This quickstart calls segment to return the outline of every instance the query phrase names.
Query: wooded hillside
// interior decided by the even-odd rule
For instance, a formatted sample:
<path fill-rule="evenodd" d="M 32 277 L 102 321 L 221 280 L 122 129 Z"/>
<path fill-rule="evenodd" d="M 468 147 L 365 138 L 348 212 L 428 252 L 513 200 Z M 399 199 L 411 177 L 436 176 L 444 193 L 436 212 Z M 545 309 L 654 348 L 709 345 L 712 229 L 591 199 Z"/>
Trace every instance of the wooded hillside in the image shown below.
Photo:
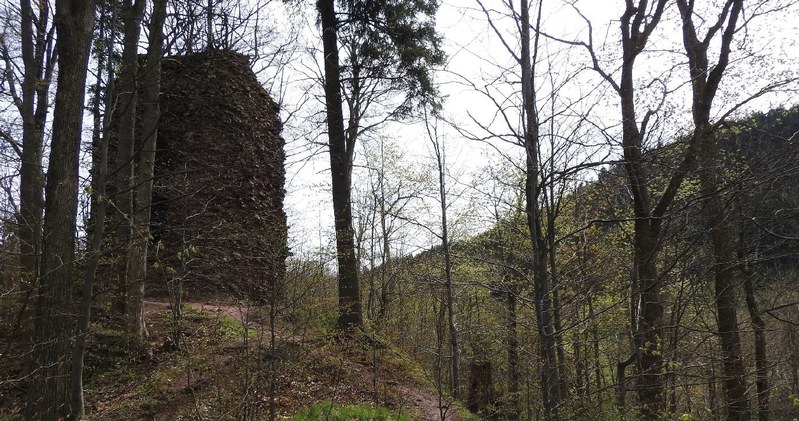
<path fill-rule="evenodd" d="M 663 420 L 763 421 L 799 419 L 799 105 L 795 102 L 799 81 L 799 0 L 521 0 L 446 2 L 435 0 L 20 0 L 0 5 L 0 420 L 128 419 L 175 420 Z"/>

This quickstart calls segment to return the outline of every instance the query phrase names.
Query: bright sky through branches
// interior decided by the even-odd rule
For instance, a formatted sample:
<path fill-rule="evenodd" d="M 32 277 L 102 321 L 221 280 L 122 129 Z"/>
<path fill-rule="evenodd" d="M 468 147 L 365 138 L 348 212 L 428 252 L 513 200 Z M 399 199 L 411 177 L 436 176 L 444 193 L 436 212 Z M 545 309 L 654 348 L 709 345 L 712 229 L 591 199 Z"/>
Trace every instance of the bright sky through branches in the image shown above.
<path fill-rule="evenodd" d="M 439 132 L 447 143 L 450 184 L 455 197 L 452 203 L 456 235 L 474 235 L 481 225 L 485 230 L 489 209 L 479 209 L 487 174 L 522 166 L 520 147 L 514 146 L 511 126 L 520 126 L 519 68 L 508 49 L 519 50 L 518 30 L 512 13 L 518 13 L 518 1 L 511 10 L 505 0 L 482 0 L 485 12 L 477 0 L 444 1 L 436 18 L 449 64 L 435 76 L 445 100 Z M 595 0 L 571 1 L 554 0 L 543 3 L 541 36 L 536 73 L 536 87 L 544 131 L 566 142 L 565 136 L 580 136 L 583 148 L 551 146 L 560 166 L 575 162 L 618 157 L 619 151 L 614 135 L 619 134 L 618 98 L 590 67 L 589 55 L 583 46 L 565 44 L 556 40 L 589 43 L 589 20 L 593 45 L 602 69 L 617 78 L 619 29 L 618 22 L 624 3 L 619 0 Z M 747 27 L 740 30 L 731 64 L 714 107 L 716 117 L 724 115 L 771 85 L 796 77 L 799 37 L 798 5 L 786 0 L 769 0 L 746 8 Z M 677 9 L 671 4 L 636 68 L 639 109 L 658 109 L 648 141 L 649 146 L 666 143 L 685 133 L 690 124 L 689 89 Z M 315 147 L 316 156 L 290 166 L 287 203 L 293 247 L 300 255 L 332 248 L 332 213 L 328 189 L 328 159 L 324 145 Z M 405 152 L 403 158 L 410 164 L 428 165 L 431 155 L 426 131 L 421 121 L 388 124 L 365 145 L 374 147 L 377 138 L 389 139 Z M 795 103 L 796 83 L 789 83 L 740 107 L 733 116 Z M 423 228 L 407 234 L 405 252 L 423 249 L 436 241 Z M 368 184 L 362 144 L 356 155 L 355 193 Z M 318 29 L 310 18 L 303 37 L 312 44 L 318 42 Z M 320 69 L 318 47 L 313 59 L 305 57 L 304 69 Z M 709 21 L 716 18 L 706 10 L 719 10 L 720 1 L 702 2 Z M 593 172 L 583 172 L 577 178 L 592 179 Z M 307 139 L 291 139 L 290 131 L 287 135 L 289 142 L 307 142 Z M 322 143 L 326 139 L 318 133 L 313 140 Z M 436 221 L 435 209 L 426 222 Z M 434 205 L 425 197 L 423 206 Z"/>

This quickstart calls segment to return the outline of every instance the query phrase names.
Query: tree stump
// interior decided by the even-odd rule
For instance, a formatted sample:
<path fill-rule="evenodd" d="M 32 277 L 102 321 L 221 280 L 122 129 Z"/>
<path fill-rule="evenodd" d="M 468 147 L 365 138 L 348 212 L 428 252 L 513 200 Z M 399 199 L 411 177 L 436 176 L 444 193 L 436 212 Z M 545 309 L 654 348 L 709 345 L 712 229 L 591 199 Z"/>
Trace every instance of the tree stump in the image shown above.
<path fill-rule="evenodd" d="M 467 403 L 467 408 L 472 412 L 477 413 L 491 405 L 493 401 L 492 366 L 490 361 L 484 360 L 473 360 L 470 364 L 470 376 Z"/>

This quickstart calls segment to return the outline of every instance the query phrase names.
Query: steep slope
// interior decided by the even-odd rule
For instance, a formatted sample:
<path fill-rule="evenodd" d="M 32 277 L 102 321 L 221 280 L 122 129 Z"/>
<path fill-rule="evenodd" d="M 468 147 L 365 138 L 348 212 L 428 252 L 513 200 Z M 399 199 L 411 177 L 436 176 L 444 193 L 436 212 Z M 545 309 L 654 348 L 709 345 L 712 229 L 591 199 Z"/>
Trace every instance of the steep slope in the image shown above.
<path fill-rule="evenodd" d="M 441 414 L 438 403 L 441 397 L 446 420 L 463 420 L 458 410 L 426 383 L 418 368 L 397 350 L 366 336 L 340 341 L 323 329 L 293 329 L 286 325 L 272 339 L 267 309 L 237 305 L 210 303 L 185 304 L 181 318 L 175 319 L 168 302 L 150 301 L 145 304 L 152 354 L 133 361 L 124 351 L 124 340 L 111 321 L 102 319 L 94 326 L 87 366 L 87 404 L 90 420 L 268 419 L 272 401 L 277 419 L 290 419 L 312 404 L 330 402 L 337 406 L 356 404 L 362 407 L 382 406 L 393 416 L 405 414 L 416 420 L 439 420 Z M 179 348 L 172 337 L 176 326 L 182 331 Z"/>

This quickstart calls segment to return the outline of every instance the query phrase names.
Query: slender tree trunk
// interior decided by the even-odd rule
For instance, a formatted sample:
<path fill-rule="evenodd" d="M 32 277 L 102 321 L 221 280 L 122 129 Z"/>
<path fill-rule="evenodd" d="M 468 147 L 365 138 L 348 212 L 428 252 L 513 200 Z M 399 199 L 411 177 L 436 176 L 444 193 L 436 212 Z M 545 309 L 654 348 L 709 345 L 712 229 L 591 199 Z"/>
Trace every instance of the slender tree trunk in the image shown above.
<path fill-rule="evenodd" d="M 532 266 L 535 307 L 541 357 L 541 388 L 547 419 L 557 419 L 559 407 L 561 403 L 561 381 L 558 367 L 551 292 L 547 271 L 547 247 L 542 228 L 542 218 L 539 201 L 541 190 L 538 179 L 540 170 L 538 158 L 539 131 L 537 113 L 535 108 L 534 73 L 534 60 L 531 61 L 531 50 L 529 6 L 527 0 L 522 0 L 520 8 L 521 43 L 521 60 L 522 94 L 525 119 L 523 140 L 526 154 L 526 176 L 525 193 L 528 230 L 533 245 L 532 256 Z M 537 22 L 540 23 L 540 8 Z"/>
<path fill-rule="evenodd" d="M 708 397 L 709 403 L 708 407 L 711 413 L 711 415 L 714 421 L 720 419 L 720 414 L 718 409 L 717 400 L 716 382 L 717 382 L 715 369 L 714 365 L 715 363 L 712 359 L 709 365 L 708 382 Z"/>
<path fill-rule="evenodd" d="M 508 319 L 507 330 L 508 383 L 509 405 L 507 414 L 510 419 L 518 419 L 520 410 L 519 397 L 519 385 L 520 381 L 518 348 L 519 344 L 517 329 L 517 298 L 514 291 L 509 291 L 507 301 Z"/>
<path fill-rule="evenodd" d="M 113 62 L 111 58 L 113 43 L 109 41 L 107 55 L 107 75 L 108 79 L 104 106 L 105 112 L 103 119 L 99 122 L 99 107 L 100 85 L 102 78 L 102 61 L 98 61 L 98 79 L 95 91 L 95 132 L 93 140 L 97 147 L 96 156 L 97 161 L 93 162 L 95 170 L 92 182 L 95 187 L 93 194 L 95 206 L 92 216 L 93 228 L 91 234 L 91 242 L 89 248 L 89 258 L 84 277 L 79 306 L 79 312 L 75 342 L 72 353 L 72 366 L 70 390 L 70 396 L 73 414 L 76 419 L 82 418 L 85 414 L 83 387 L 83 378 L 86 343 L 90 322 L 94 283 L 101 255 L 108 204 L 106 193 L 108 162 L 108 149 L 110 137 L 109 129 L 112 116 L 111 110 L 112 104 L 110 94 L 113 90 L 114 80 L 112 72 Z M 111 26 L 107 40 L 113 40 L 116 32 L 116 13 L 112 11 Z M 94 137 L 100 138 L 98 143 Z M 103 27 L 100 34 L 103 36 Z"/>
<path fill-rule="evenodd" d="M 272 285 L 272 290 L 269 296 L 269 325 L 270 329 L 269 338 L 269 351 L 272 358 L 269 358 L 269 401 L 268 405 L 269 409 L 268 416 L 268 421 L 275 421 L 276 417 L 277 384 L 278 378 L 277 358 L 273 357 L 277 355 L 277 337 L 276 332 L 277 306 L 277 298 L 276 289 Z"/>
<path fill-rule="evenodd" d="M 687 54 L 692 91 L 692 108 L 694 127 L 691 144 L 696 146 L 699 163 L 699 178 L 704 204 L 703 212 L 705 220 L 709 227 L 713 254 L 713 270 L 718 329 L 721 345 L 722 373 L 722 390 L 729 420 L 741 421 L 750 419 L 750 412 L 737 316 L 734 269 L 736 265 L 732 239 L 733 228 L 726 212 L 722 191 L 723 186 L 719 171 L 719 151 L 714 127 L 710 123 L 712 104 L 728 63 L 732 40 L 737 29 L 737 20 L 743 9 L 743 0 L 728 0 L 719 15 L 717 22 L 702 40 L 698 38 L 694 22 L 694 1 L 677 0 L 682 22 L 683 43 Z M 714 35 L 722 28 L 726 19 L 726 24 L 720 40 L 720 50 L 716 64 L 711 67 L 708 58 L 708 47 Z"/>
<path fill-rule="evenodd" d="M 436 363 L 435 367 L 436 385 L 438 393 L 438 402 L 441 418 L 443 419 L 444 414 L 443 401 L 443 397 L 445 389 L 444 380 L 444 344 L 446 339 L 444 338 L 445 327 L 446 303 L 442 293 L 442 298 L 437 309 L 434 308 L 437 314 L 436 319 Z"/>
<path fill-rule="evenodd" d="M 448 319 L 448 324 L 450 339 L 451 365 L 452 391 L 454 398 L 459 398 L 460 382 L 460 363 L 458 341 L 458 331 L 455 322 L 455 309 L 452 278 L 452 267 L 448 225 L 447 214 L 447 198 L 445 178 L 446 172 L 445 165 L 445 154 L 443 148 L 436 138 L 436 152 L 438 165 L 439 189 L 441 213 L 442 235 L 441 237 L 444 256 L 444 263 L 446 287 L 446 300 Z"/>
<path fill-rule="evenodd" d="M 213 49 L 215 44 L 213 19 L 214 17 L 214 5 L 213 0 L 207 0 L 206 11 L 206 49 L 209 50 Z"/>
<path fill-rule="evenodd" d="M 53 138 L 49 161 L 46 193 L 42 265 L 35 332 L 37 347 L 31 354 L 33 371 L 29 391 L 29 402 L 32 407 L 28 418 L 49 421 L 67 417 L 71 414 L 69 391 L 69 365 L 73 328 L 72 301 L 78 184 L 78 168 L 86 77 L 94 16 L 94 2 L 90 0 L 57 0 L 55 4 L 55 23 L 58 37 L 59 67 L 53 126 Z"/>
<path fill-rule="evenodd" d="M 128 253 L 128 263 L 127 272 L 128 276 L 126 310 L 126 331 L 129 339 L 134 346 L 142 347 L 146 338 L 146 329 L 144 321 L 144 307 L 143 302 L 147 265 L 148 247 L 150 239 L 150 223 L 158 124 L 160 117 L 159 97 L 161 74 L 161 62 L 163 46 L 163 28 L 166 12 L 166 0 L 154 0 L 154 12 L 150 22 L 147 58 L 142 79 L 143 88 L 141 141 L 137 159 L 137 167 L 134 192 L 135 210 L 132 216 L 132 225 L 134 229 Z"/>
<path fill-rule="evenodd" d="M 662 372 L 663 363 L 662 334 L 664 304 L 660 296 L 660 285 L 657 268 L 657 260 L 661 237 L 661 219 L 673 201 L 674 194 L 671 190 L 679 186 L 683 179 L 682 171 L 675 172 L 670 179 L 669 186 L 653 210 L 649 187 L 650 180 L 643 155 L 643 137 L 649 117 L 645 117 L 639 129 L 636 113 L 634 67 L 638 55 L 645 47 L 651 34 L 657 26 L 665 8 L 667 0 L 658 0 L 651 5 L 645 0 L 635 3 L 629 0 L 620 19 L 622 58 L 622 65 L 618 85 L 606 74 L 600 72 L 603 78 L 609 81 L 619 96 L 622 116 L 622 142 L 625 172 L 632 197 L 633 213 L 635 217 L 633 241 L 634 255 L 633 259 L 634 275 L 632 281 L 630 311 L 633 351 L 630 357 L 616 366 L 619 385 L 619 404 L 624 405 L 624 373 L 627 366 L 635 362 L 638 373 L 638 399 L 643 417 L 656 419 L 662 416 L 664 383 Z"/>
<path fill-rule="evenodd" d="M 117 132 L 114 183 L 115 188 L 113 201 L 118 212 L 119 224 L 116 231 L 116 239 L 120 250 L 126 250 L 131 237 L 130 221 L 133 209 L 133 199 L 134 175 L 133 159 L 135 140 L 137 101 L 138 45 L 141 23 L 145 2 L 144 0 L 124 0 L 122 10 L 124 23 L 122 63 L 117 92 L 113 93 L 116 103 L 116 109 L 119 114 Z M 128 281 L 127 272 L 127 256 L 122 251 L 118 257 L 117 275 L 118 275 L 117 295 L 114 302 L 115 309 L 121 313 L 125 313 L 125 299 Z"/>
<path fill-rule="evenodd" d="M 332 191 L 337 250 L 339 310 L 338 326 L 340 330 L 361 326 L 362 320 L 358 278 L 358 263 L 355 256 L 352 222 L 351 189 L 351 161 L 352 145 L 348 148 L 344 129 L 337 32 L 338 21 L 336 17 L 335 0 L 318 0 L 316 4 L 320 17 L 322 29 L 323 50 L 325 59 L 325 95 L 332 183 Z"/>
<path fill-rule="evenodd" d="M 568 399 L 568 375 L 562 329 L 559 278 L 556 255 L 556 240 L 555 217 L 554 213 L 556 208 L 553 195 L 555 191 L 550 184 L 550 197 L 544 200 L 547 202 L 547 227 L 546 238 L 548 250 L 549 270 L 551 281 L 552 310 L 553 316 L 555 340 L 558 360 L 559 385 L 561 398 Z M 551 172 L 554 174 L 554 167 Z"/>
<path fill-rule="evenodd" d="M 649 178 L 642 153 L 642 136 L 636 118 L 633 64 L 637 54 L 634 40 L 625 37 L 621 78 L 618 90 L 621 102 L 623 155 L 625 159 L 624 167 L 633 197 L 633 209 L 635 217 L 633 241 L 634 251 L 634 271 L 631 308 L 631 319 L 635 359 L 638 370 L 638 398 L 643 414 L 647 417 L 660 418 L 663 407 L 664 382 L 662 370 L 663 364 L 662 333 L 664 306 L 660 296 L 660 285 L 656 263 L 660 245 L 661 227 L 660 215 L 653 214 L 649 189 Z M 629 7 L 622 19 L 622 28 L 629 30 L 635 9 L 630 11 Z M 661 200 L 664 210 L 671 202 Z"/>
<path fill-rule="evenodd" d="M 44 175 L 42 167 L 43 147 L 43 139 L 49 106 L 49 82 L 53 73 L 52 46 L 52 39 L 48 31 L 48 24 L 50 11 L 47 2 L 40 2 L 37 18 L 35 17 L 29 0 L 21 0 L 20 5 L 21 31 L 21 48 L 24 67 L 24 77 L 21 100 L 18 105 L 23 124 L 20 176 L 20 207 L 17 219 L 20 244 L 20 259 L 23 281 L 32 291 L 36 288 L 41 251 L 42 229 Z M 22 307 L 20 315 L 24 314 L 31 294 L 26 294 L 23 298 Z"/>
<path fill-rule="evenodd" d="M 706 199 L 704 205 L 705 219 L 709 227 L 714 259 L 713 268 L 715 299 L 718 317 L 718 331 L 721 343 L 722 375 L 722 386 L 729 420 L 750 420 L 746 381 L 746 373 L 743 361 L 737 315 L 737 301 L 735 291 L 735 256 L 731 236 L 732 228 L 721 194 L 721 182 L 719 178 L 718 147 L 710 132 L 701 129 L 696 135 L 706 137 L 700 158 L 699 176 L 702 194 Z"/>
<path fill-rule="evenodd" d="M 384 184 L 385 176 L 384 174 L 385 168 L 383 160 L 382 142 L 381 144 L 381 163 L 380 186 L 380 201 L 379 205 L 381 234 L 383 239 L 382 246 L 382 263 L 380 271 L 380 276 L 381 280 L 380 287 L 380 299 L 379 320 L 383 321 L 387 314 L 389 301 L 392 293 L 393 279 L 389 278 L 392 276 L 390 271 L 391 259 L 391 255 L 389 234 L 387 224 L 387 213 L 385 200 L 385 188 Z"/>
<path fill-rule="evenodd" d="M 455 309 L 452 270 L 452 263 L 447 212 L 448 208 L 446 182 L 446 155 L 444 144 L 439 140 L 436 128 L 430 124 L 425 114 L 427 131 L 435 155 L 438 179 L 438 188 L 441 217 L 441 237 L 444 262 L 444 278 L 445 284 L 444 299 L 447 309 L 449 337 L 451 357 L 451 381 L 453 397 L 458 398 L 460 389 L 460 361 L 458 341 L 458 332 L 455 320 Z"/>
<path fill-rule="evenodd" d="M 598 328 L 596 322 L 594 322 L 591 331 L 593 347 L 594 376 L 596 385 L 597 401 L 602 403 L 603 399 L 603 381 L 600 356 L 600 344 Z M 591 316 L 591 320 L 594 321 L 594 315 L 592 302 L 590 299 L 589 303 Z"/>
<path fill-rule="evenodd" d="M 585 353 L 582 349 L 582 340 L 580 332 L 573 338 L 572 346 L 574 355 L 575 369 L 575 383 L 576 391 L 579 396 L 581 403 L 583 398 L 587 395 L 587 382 L 585 381 L 586 365 L 586 360 L 584 357 Z"/>
<path fill-rule="evenodd" d="M 660 236 L 660 223 L 647 217 L 647 220 L 636 220 L 635 239 L 636 250 L 634 259 L 637 275 L 637 314 L 634 341 L 638 357 L 636 361 L 638 365 L 638 398 L 645 414 L 659 417 L 663 408 L 664 398 L 663 353 L 662 331 L 664 310 L 664 304 L 660 297 L 660 287 L 655 260 L 658 252 L 658 244 Z"/>
<path fill-rule="evenodd" d="M 104 114 L 109 108 L 112 84 L 111 84 L 113 68 L 109 65 L 112 51 L 109 47 L 112 32 L 115 37 L 116 17 L 116 9 L 106 8 L 98 3 L 96 13 L 98 18 L 96 22 L 98 37 L 93 43 L 93 52 L 96 65 L 96 75 L 95 82 L 92 88 L 92 119 L 91 166 L 89 172 L 90 181 L 89 216 L 86 231 L 87 237 L 92 237 L 96 225 L 95 221 L 98 211 L 99 203 L 97 195 L 99 188 L 98 184 L 101 162 L 101 155 L 103 142 L 108 131 Z M 97 40 L 101 42 L 106 48 L 102 50 Z"/>
<path fill-rule="evenodd" d="M 767 329 L 765 321 L 761 316 L 758 306 L 753 283 L 749 274 L 745 274 L 744 286 L 748 311 L 755 337 L 755 374 L 757 391 L 758 409 L 758 417 L 759 421 L 769 421 L 769 389 L 768 372 L 767 345 L 766 335 Z"/>
<path fill-rule="evenodd" d="M 35 59 L 35 42 L 33 28 L 34 15 L 29 0 L 21 0 L 20 5 L 21 29 L 21 46 L 24 68 L 24 79 L 22 83 L 22 97 L 19 111 L 23 122 L 21 166 L 20 171 L 20 211 L 17 219 L 20 244 L 20 259 L 24 281 L 33 287 L 38 275 L 38 259 L 40 248 L 43 201 L 42 190 L 44 179 L 42 168 L 42 132 L 38 130 L 34 117 L 35 86 L 40 82 L 42 63 Z M 42 17 L 47 20 L 46 12 Z"/>
<path fill-rule="evenodd" d="M 376 316 L 376 310 L 380 314 L 383 310 L 382 297 L 382 291 L 378 294 L 376 282 L 377 276 L 375 272 L 376 266 L 376 255 L 374 238 L 376 235 L 376 228 L 374 224 L 370 224 L 370 229 L 372 238 L 370 241 L 369 274 L 368 282 L 369 286 L 366 315 L 369 319 L 374 320 L 376 317 L 382 320 L 382 316 Z M 378 310 L 376 306 L 380 306 Z"/>

